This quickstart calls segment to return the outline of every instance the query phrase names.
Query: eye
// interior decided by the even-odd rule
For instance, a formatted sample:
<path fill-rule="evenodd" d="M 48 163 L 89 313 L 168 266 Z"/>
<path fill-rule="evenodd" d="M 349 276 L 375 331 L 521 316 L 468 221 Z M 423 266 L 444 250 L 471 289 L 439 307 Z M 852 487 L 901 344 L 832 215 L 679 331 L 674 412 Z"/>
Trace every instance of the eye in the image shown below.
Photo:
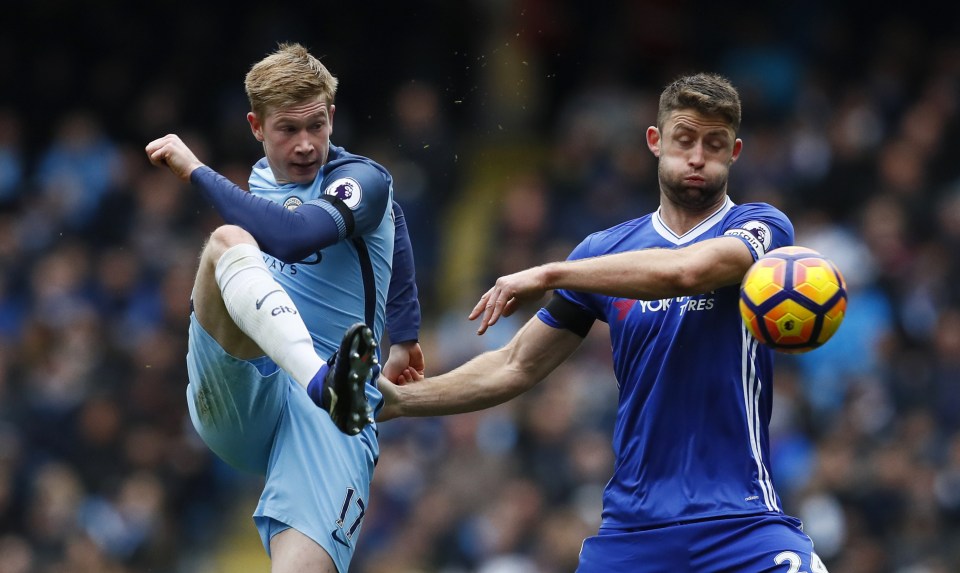
<path fill-rule="evenodd" d="M 706 143 L 709 148 L 715 151 L 723 151 L 727 146 L 727 141 L 723 139 L 719 138 L 711 138 Z"/>

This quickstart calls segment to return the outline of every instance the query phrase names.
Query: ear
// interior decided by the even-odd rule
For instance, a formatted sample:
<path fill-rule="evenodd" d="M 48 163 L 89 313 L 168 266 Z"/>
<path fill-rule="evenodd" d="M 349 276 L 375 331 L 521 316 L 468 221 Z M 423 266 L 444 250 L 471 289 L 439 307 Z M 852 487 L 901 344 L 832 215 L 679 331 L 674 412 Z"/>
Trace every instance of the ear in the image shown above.
<path fill-rule="evenodd" d="M 731 158 L 730 159 L 730 164 L 733 164 L 738 158 L 742 150 L 743 143 L 741 139 L 737 138 L 735 141 Z"/>
<path fill-rule="evenodd" d="M 333 123 L 336 106 L 330 103 L 328 110 L 329 117 L 328 118 L 330 129 L 330 133 L 333 134 L 333 129 L 334 123 Z"/>
<path fill-rule="evenodd" d="M 252 133 L 257 141 L 262 142 L 264 141 L 263 130 L 263 126 L 259 119 L 253 111 L 247 113 L 246 118 L 251 128 Z"/>
<path fill-rule="evenodd" d="M 658 128 L 654 126 L 647 127 L 646 136 L 646 140 L 648 147 L 655 157 L 659 158 L 661 149 L 660 150 L 661 136 Z"/>

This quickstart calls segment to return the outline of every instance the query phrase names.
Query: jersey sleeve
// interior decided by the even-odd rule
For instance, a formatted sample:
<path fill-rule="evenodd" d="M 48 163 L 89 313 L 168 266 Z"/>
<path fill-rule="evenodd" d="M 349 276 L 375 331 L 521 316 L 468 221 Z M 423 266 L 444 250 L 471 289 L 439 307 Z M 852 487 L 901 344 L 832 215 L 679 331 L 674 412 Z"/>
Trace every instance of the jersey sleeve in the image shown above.
<path fill-rule="evenodd" d="M 576 303 L 555 292 L 550 301 L 538 311 L 537 316 L 542 322 L 554 328 L 569 330 L 582 338 L 586 337 L 596 320 L 592 312 Z"/>
<path fill-rule="evenodd" d="M 399 204 L 394 201 L 392 205 L 395 228 L 393 263 L 386 308 L 386 326 L 392 344 L 418 340 L 421 321 L 421 310 L 416 282 L 413 252 L 403 212 Z"/>
<path fill-rule="evenodd" d="M 590 294 L 562 289 L 557 289 L 548 304 L 537 312 L 537 317 L 548 326 L 569 330 L 584 338 L 596 320 L 603 317 L 598 311 L 596 297 Z M 591 251 L 593 234 L 584 240 L 572 251 L 566 260 L 576 260 L 596 255 Z"/>
<path fill-rule="evenodd" d="M 781 211 L 770 205 L 762 203 L 754 203 L 745 205 L 726 221 L 722 236 L 729 236 L 738 238 L 748 246 L 755 260 L 774 249 L 794 244 L 794 229 L 792 223 Z"/>
<path fill-rule="evenodd" d="M 337 225 L 341 239 L 364 235 L 376 229 L 380 224 L 390 202 L 391 192 L 390 183 L 385 173 L 370 163 L 362 161 L 347 161 L 335 167 L 323 177 L 321 198 L 306 203 L 303 205 L 316 204 L 327 209 Z"/>
<path fill-rule="evenodd" d="M 277 203 L 245 191 L 209 167 L 204 166 L 195 170 L 191 175 L 191 182 L 200 189 L 201 193 L 215 208 L 226 223 L 239 226 L 252 234 L 261 250 L 285 262 L 296 262 L 340 240 L 339 226 L 328 210 L 315 205 L 304 204 L 294 212 Z"/>

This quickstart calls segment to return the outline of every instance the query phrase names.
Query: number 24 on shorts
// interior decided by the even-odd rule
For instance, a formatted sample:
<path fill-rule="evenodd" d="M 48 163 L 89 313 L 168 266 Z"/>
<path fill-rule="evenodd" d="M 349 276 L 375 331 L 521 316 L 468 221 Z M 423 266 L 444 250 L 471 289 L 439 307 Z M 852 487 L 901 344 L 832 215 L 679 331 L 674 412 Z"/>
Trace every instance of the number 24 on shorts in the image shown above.
<path fill-rule="evenodd" d="M 786 573 L 806 573 L 801 571 L 802 563 L 801 557 L 797 554 L 791 551 L 785 551 L 778 554 L 774 559 L 775 563 L 779 565 L 787 563 L 789 567 Z M 812 553 L 811 558 L 810 573 L 828 573 L 827 569 L 816 553 Z"/>

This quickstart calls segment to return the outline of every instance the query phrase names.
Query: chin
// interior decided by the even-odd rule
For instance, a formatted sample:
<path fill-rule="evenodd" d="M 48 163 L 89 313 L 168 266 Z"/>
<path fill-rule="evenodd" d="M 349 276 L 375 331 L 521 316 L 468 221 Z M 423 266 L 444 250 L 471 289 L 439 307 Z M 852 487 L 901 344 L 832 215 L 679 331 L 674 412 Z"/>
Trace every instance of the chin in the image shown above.
<path fill-rule="evenodd" d="M 722 198 L 723 192 L 714 189 L 694 188 L 686 187 L 679 192 L 675 192 L 669 195 L 673 202 L 685 208 L 693 210 L 700 210 L 712 207 L 717 202 Z"/>
<path fill-rule="evenodd" d="M 313 182 L 320 170 L 319 168 L 308 171 L 298 170 L 294 173 L 289 173 L 289 180 L 294 183 L 301 184 L 307 184 Z"/>

